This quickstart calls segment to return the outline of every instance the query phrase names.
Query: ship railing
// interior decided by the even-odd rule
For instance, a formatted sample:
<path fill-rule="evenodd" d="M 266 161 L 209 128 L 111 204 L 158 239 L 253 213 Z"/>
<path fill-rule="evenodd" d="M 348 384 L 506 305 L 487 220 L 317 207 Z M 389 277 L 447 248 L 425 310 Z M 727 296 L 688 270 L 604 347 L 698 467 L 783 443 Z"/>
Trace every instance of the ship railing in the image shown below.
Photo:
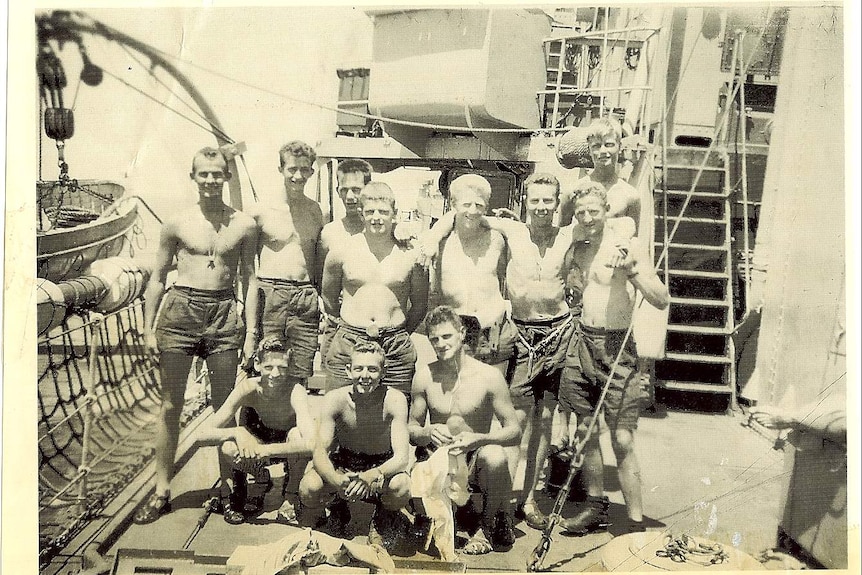
<path fill-rule="evenodd" d="M 40 542 L 40 563 L 44 564 L 63 549 L 94 515 L 102 511 L 143 468 L 151 458 L 160 397 L 157 365 L 145 347 L 143 332 L 143 299 L 137 299 L 119 310 L 104 314 L 88 310 L 77 310 L 66 318 L 63 325 L 40 337 L 37 343 L 39 420 L 38 427 L 39 467 L 38 471 Z M 195 369 L 190 379 L 199 385 L 190 385 L 181 421 L 188 422 L 207 406 L 205 370 Z"/>

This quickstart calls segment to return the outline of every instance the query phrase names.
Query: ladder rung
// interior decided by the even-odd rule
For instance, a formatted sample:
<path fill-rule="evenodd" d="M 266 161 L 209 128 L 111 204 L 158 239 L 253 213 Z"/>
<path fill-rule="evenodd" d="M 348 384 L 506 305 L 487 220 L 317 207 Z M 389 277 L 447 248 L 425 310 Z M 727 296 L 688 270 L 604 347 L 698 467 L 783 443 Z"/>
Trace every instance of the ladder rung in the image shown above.
<path fill-rule="evenodd" d="M 730 279 L 729 273 L 725 272 L 714 272 L 694 270 L 684 270 L 668 269 L 668 275 L 714 279 Z M 664 269 L 659 269 L 656 273 L 664 274 Z"/>
<path fill-rule="evenodd" d="M 728 364 L 732 361 L 730 358 L 723 356 L 719 356 L 699 354 L 672 352 L 667 352 L 665 355 L 665 359 L 678 361 L 717 364 Z"/>
<path fill-rule="evenodd" d="M 715 335 L 730 335 L 733 329 L 729 327 L 713 327 L 690 325 L 681 325 L 669 324 L 667 328 L 669 332 L 684 333 Z"/>
<path fill-rule="evenodd" d="M 720 251 L 722 252 L 730 250 L 729 246 L 715 246 L 699 244 L 672 243 L 668 246 L 672 249 L 698 250 L 707 251 Z M 664 243 L 657 241 L 653 243 L 655 247 L 664 247 Z"/>
<path fill-rule="evenodd" d="M 717 393 L 728 394 L 732 391 L 730 386 L 726 384 L 711 384 L 696 382 L 681 381 L 665 380 L 661 380 L 660 387 L 671 390 L 682 391 L 693 391 L 709 393 Z"/>
<path fill-rule="evenodd" d="M 702 299 L 690 298 L 676 297 L 672 296 L 669 301 L 673 304 L 700 306 L 723 307 L 730 307 L 730 303 L 724 300 Z"/>
<path fill-rule="evenodd" d="M 688 223 L 699 223 L 717 225 L 725 225 L 729 222 L 723 219 L 701 218 L 682 216 L 674 216 L 668 215 L 666 220 L 677 220 Z M 664 216 L 656 214 L 655 219 L 660 221 Z"/>

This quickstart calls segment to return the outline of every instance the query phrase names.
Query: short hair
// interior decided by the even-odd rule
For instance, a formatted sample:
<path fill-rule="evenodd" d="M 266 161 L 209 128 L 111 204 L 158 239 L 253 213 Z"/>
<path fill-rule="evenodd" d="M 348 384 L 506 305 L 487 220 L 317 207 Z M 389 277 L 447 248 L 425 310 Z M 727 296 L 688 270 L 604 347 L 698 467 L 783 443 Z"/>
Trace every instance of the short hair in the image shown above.
<path fill-rule="evenodd" d="M 258 360 L 262 361 L 264 356 L 269 353 L 287 353 L 287 349 L 288 349 L 283 340 L 276 336 L 269 336 L 262 339 L 258 345 L 256 353 Z"/>
<path fill-rule="evenodd" d="M 385 353 L 380 344 L 374 341 L 358 341 L 352 349 L 350 354 L 351 358 L 355 355 L 366 353 L 379 355 L 382 359 L 381 364 L 385 365 Z"/>
<path fill-rule="evenodd" d="M 390 186 L 383 182 L 368 182 L 363 188 L 359 195 L 359 202 L 361 207 L 364 207 L 365 203 L 371 201 L 389 201 L 394 210 L 396 204 L 394 194 Z"/>
<path fill-rule="evenodd" d="M 607 193 L 603 185 L 589 180 L 584 180 L 576 184 L 573 195 L 575 200 L 592 195 L 597 197 L 605 204 L 607 204 Z"/>
<path fill-rule="evenodd" d="M 433 327 L 446 323 L 452 324 L 459 331 L 464 327 L 463 322 L 460 316 L 452 307 L 445 305 L 441 305 L 428 312 L 425 319 L 426 328 L 429 333 Z"/>
<path fill-rule="evenodd" d="M 587 142 L 596 139 L 600 140 L 609 135 L 613 135 L 618 143 L 622 140 L 622 129 L 620 123 L 612 120 L 606 116 L 593 120 L 589 126 L 586 137 Z"/>
<path fill-rule="evenodd" d="M 213 160 L 220 157 L 224 162 L 227 171 L 229 168 L 229 161 L 226 155 L 221 149 L 212 147 L 204 147 L 196 152 L 193 157 L 191 169 L 191 173 L 194 174 L 195 170 L 196 160 L 199 158 L 205 158 L 211 160 Z"/>
<path fill-rule="evenodd" d="M 490 199 L 492 191 L 491 184 L 483 177 L 477 174 L 464 174 L 454 179 L 449 185 L 450 198 L 457 198 L 462 191 L 471 190 L 477 194 L 487 203 Z"/>
<path fill-rule="evenodd" d="M 280 166 L 284 166 L 288 155 L 295 157 L 307 157 L 312 164 L 316 161 L 317 155 L 315 150 L 309 145 L 304 142 L 297 140 L 286 143 L 279 151 Z"/>
<path fill-rule="evenodd" d="M 354 173 L 361 173 L 364 178 L 364 183 L 367 184 L 371 181 L 372 166 L 367 161 L 360 159 L 353 158 L 339 162 L 336 172 L 339 177 L 343 174 Z"/>
<path fill-rule="evenodd" d="M 535 184 L 549 185 L 555 187 L 555 197 L 559 198 L 560 190 L 560 182 L 555 176 L 549 173 L 535 173 L 530 175 L 524 183 L 524 193 L 525 197 L 529 186 Z"/>

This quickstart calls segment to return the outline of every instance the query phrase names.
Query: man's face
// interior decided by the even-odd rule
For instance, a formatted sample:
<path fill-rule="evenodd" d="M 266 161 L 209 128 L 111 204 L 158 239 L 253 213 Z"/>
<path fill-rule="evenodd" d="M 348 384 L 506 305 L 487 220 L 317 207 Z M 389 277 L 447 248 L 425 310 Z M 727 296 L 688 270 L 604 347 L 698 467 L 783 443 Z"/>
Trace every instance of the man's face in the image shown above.
<path fill-rule="evenodd" d="M 285 189 L 289 195 L 300 195 L 304 194 L 305 185 L 309 178 L 313 175 L 314 171 L 312 163 L 308 157 L 302 156 L 294 156 L 289 154 L 285 158 L 284 165 L 279 169 L 283 176 Z"/>
<path fill-rule="evenodd" d="M 602 232 L 607 213 L 607 205 L 597 195 L 588 195 L 576 200 L 574 206 L 574 215 L 578 223 L 585 231 L 589 235 L 594 235 Z"/>
<path fill-rule="evenodd" d="M 428 338 L 437 356 L 438 360 L 450 360 L 455 357 L 461 350 L 465 336 L 465 332 L 463 327 L 459 329 L 450 322 L 448 321 L 432 326 L 429 331 Z"/>
<path fill-rule="evenodd" d="M 221 199 L 224 183 L 231 177 L 225 161 L 221 156 L 210 158 L 203 156 L 197 156 L 194 161 L 191 177 L 198 187 L 198 193 L 201 198 L 212 199 Z"/>
<path fill-rule="evenodd" d="M 456 220 L 467 226 L 473 226 L 477 225 L 480 218 L 486 213 L 487 203 L 480 194 L 471 189 L 467 188 L 460 191 L 453 198 L 453 208 L 456 213 Z"/>
<path fill-rule="evenodd" d="M 604 136 L 600 139 L 596 138 L 591 138 L 588 143 L 591 157 L 596 168 L 607 169 L 611 168 L 616 169 L 619 153 L 619 145 L 614 134 L 609 134 Z"/>
<path fill-rule="evenodd" d="M 261 374 L 260 384 L 263 391 L 264 395 L 270 395 L 276 393 L 283 388 L 287 381 L 287 371 L 289 364 L 289 353 L 274 351 L 264 352 L 262 358 L 256 361 L 255 367 Z"/>
<path fill-rule="evenodd" d="M 346 173 L 338 173 L 338 194 L 342 202 L 348 215 L 355 215 L 360 216 L 362 212 L 359 202 L 359 195 L 365 185 L 365 177 L 363 173 L 359 172 L 350 172 Z"/>
<path fill-rule="evenodd" d="M 526 196 L 526 204 L 528 213 L 532 222 L 537 225 L 542 226 L 548 226 L 552 224 L 554 212 L 557 208 L 559 201 L 555 186 L 549 184 L 535 183 L 528 186 Z"/>
<path fill-rule="evenodd" d="M 383 359 L 378 353 L 354 353 L 351 357 L 351 362 L 346 368 L 355 390 L 360 394 L 365 395 L 373 392 L 382 382 L 384 371 Z"/>
<path fill-rule="evenodd" d="M 366 231 L 378 235 L 390 235 L 394 224 L 395 214 L 395 210 L 389 200 L 365 200 L 362 205 L 362 215 Z"/>

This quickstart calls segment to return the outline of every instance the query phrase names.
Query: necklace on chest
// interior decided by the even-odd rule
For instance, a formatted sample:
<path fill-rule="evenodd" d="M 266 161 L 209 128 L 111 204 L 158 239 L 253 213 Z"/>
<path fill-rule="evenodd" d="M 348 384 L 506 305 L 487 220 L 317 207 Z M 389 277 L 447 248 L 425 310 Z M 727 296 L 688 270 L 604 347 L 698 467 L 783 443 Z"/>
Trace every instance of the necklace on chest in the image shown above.
<path fill-rule="evenodd" d="M 216 246 L 219 241 L 221 232 L 225 225 L 223 221 L 224 219 L 224 209 L 222 209 L 218 218 L 214 223 L 214 229 L 215 235 L 209 247 L 208 260 L 207 268 L 211 269 L 215 269 L 215 264 Z"/>

